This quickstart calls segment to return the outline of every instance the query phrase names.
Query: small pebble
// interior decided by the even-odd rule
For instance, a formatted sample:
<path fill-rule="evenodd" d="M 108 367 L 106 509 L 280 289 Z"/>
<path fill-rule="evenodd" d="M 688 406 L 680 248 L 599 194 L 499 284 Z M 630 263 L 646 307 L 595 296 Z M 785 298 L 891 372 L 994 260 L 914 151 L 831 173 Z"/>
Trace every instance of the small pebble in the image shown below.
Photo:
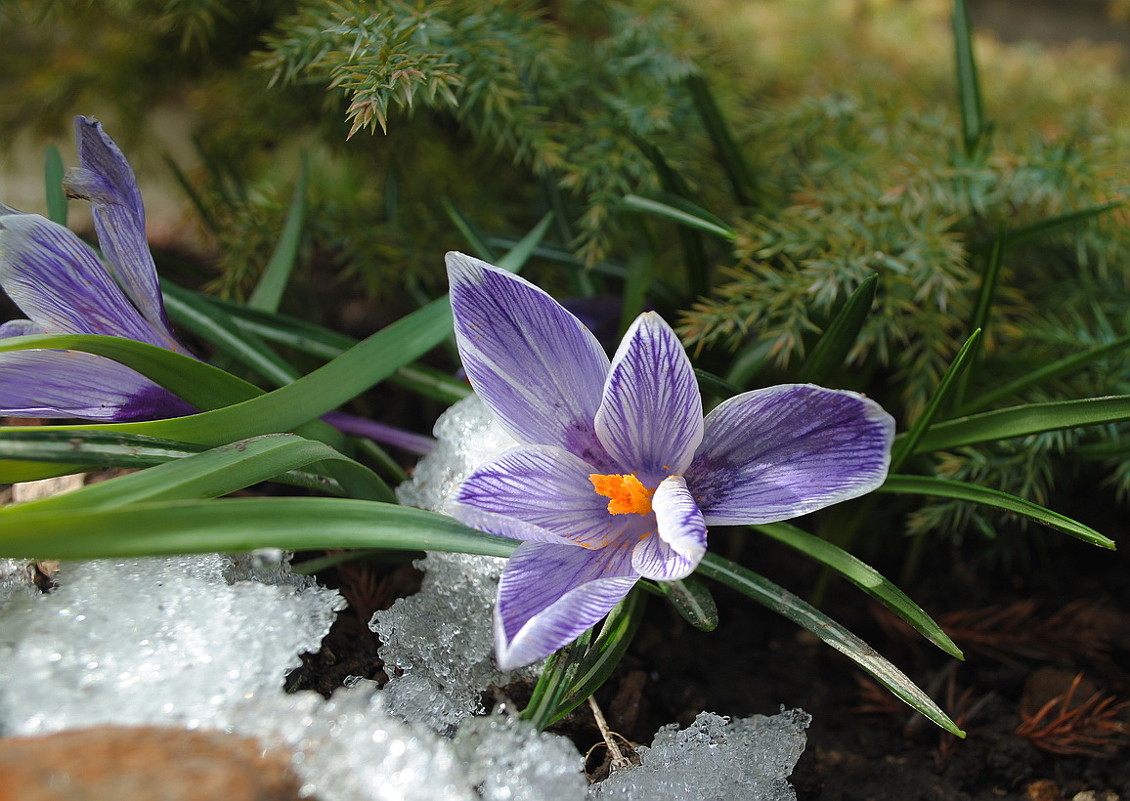
<path fill-rule="evenodd" d="M 133 728 L 105 726 L 40 736 L 0 739 L 0 801 L 198 801 L 202 799 L 223 799 L 227 801 L 298 801 L 300 784 L 290 769 L 290 754 L 268 751 L 256 740 L 218 732 L 154 727 Z"/>

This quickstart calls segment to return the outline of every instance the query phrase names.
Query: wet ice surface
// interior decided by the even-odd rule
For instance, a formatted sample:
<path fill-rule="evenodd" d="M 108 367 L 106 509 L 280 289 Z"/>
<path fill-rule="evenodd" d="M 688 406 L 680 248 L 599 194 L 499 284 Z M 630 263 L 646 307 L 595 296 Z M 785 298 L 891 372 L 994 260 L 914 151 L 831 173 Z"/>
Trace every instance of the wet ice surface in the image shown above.
<path fill-rule="evenodd" d="M 640 748 L 641 765 L 632 769 L 614 773 L 590 792 L 589 799 L 647 799 L 651 801 L 681 801 L 692 798 L 708 801 L 728 801 L 739 798 L 753 798 L 759 801 L 795 801 L 796 795 L 786 780 L 805 747 L 804 731 L 811 717 L 799 710 L 791 710 L 772 717 L 757 716 L 730 721 L 725 717 L 703 712 L 685 731 L 672 724 L 657 731 L 651 748 Z"/>
<path fill-rule="evenodd" d="M 383 643 L 380 653 L 391 680 L 384 686 L 390 711 L 425 723 L 438 732 L 447 732 L 463 718 L 484 712 L 481 697 L 484 689 L 504 686 L 521 677 L 535 678 L 538 672 L 533 667 L 510 672 L 501 671 L 495 666 L 492 624 L 493 601 L 503 560 L 493 557 L 434 552 L 416 563 L 425 573 L 420 592 L 407 598 L 397 600 L 389 610 L 377 612 L 371 624 Z"/>
<path fill-rule="evenodd" d="M 533 666 L 507 673 L 495 667 L 492 621 L 493 602 L 504 559 L 464 554 L 432 553 L 416 564 L 425 574 L 420 593 L 396 601 L 389 610 L 376 612 L 370 625 L 384 643 L 380 651 L 390 678 L 385 690 L 390 710 L 407 718 L 421 720 L 437 731 L 444 732 L 465 717 L 483 712 L 481 697 L 484 688 L 502 687 L 516 679 L 537 677 L 541 666 Z M 436 447 L 415 469 L 412 479 L 396 490 L 401 503 L 444 513 L 451 493 L 473 469 L 517 445 L 474 395 L 451 408 L 435 425 Z M 450 653 L 459 653 L 460 659 L 451 660 Z"/>
<path fill-rule="evenodd" d="M 328 701 L 314 693 L 283 694 L 283 677 L 302 651 L 316 649 L 341 601 L 337 594 L 288 573 L 281 554 L 267 552 L 237 562 L 215 555 L 62 564 L 55 592 L 38 597 L 17 586 L 5 593 L 0 614 L 0 734 L 14 735 L 109 723 L 158 724 L 226 729 L 289 748 L 305 796 L 327 801 L 578 801 L 611 798 L 638 801 L 691 798 L 793 801 L 786 779 L 803 749 L 807 715 L 798 711 L 734 721 L 703 713 L 689 729 L 661 728 L 651 748 L 642 750 L 642 763 L 589 788 L 576 747 L 566 738 L 539 732 L 510 716 L 482 714 L 481 693 L 514 677 L 493 667 L 491 610 L 502 559 L 431 553 L 421 564 L 427 573 L 420 593 L 375 616 L 373 624 L 385 643 L 381 653 L 394 677 L 383 691 L 365 680 L 340 690 Z M 437 424 L 438 448 L 417 469 L 414 482 L 400 492 L 403 501 L 441 511 L 448 493 L 470 470 L 514 445 L 476 400 L 459 403 Z"/>
<path fill-rule="evenodd" d="M 48 595 L 36 597 L 23 593 L 11 597 L 0 612 L 0 720 L 5 734 L 28 734 L 106 723 L 134 724 L 164 720 L 191 726 L 222 724 L 226 712 L 240 698 L 264 692 L 275 693 L 288 669 L 298 665 L 298 653 L 316 649 L 342 599 L 335 593 L 277 573 L 276 584 L 242 580 L 230 585 L 223 574 L 232 567 L 227 556 L 204 556 L 64 563 L 56 576 L 58 587 Z"/>

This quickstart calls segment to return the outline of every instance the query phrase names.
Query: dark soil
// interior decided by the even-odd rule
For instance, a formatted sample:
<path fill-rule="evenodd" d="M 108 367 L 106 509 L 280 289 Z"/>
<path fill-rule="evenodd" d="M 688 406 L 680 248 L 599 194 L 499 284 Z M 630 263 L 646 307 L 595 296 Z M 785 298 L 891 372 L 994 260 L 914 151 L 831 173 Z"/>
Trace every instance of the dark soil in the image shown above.
<path fill-rule="evenodd" d="M 717 591 L 722 623 L 713 633 L 698 632 L 658 602 L 653 604 L 619 675 L 598 696 L 613 729 L 646 744 L 656 727 L 674 719 L 686 726 L 701 709 L 732 716 L 776 713 L 781 706 L 802 708 L 812 715 L 808 746 L 792 778 L 800 801 L 987 801 L 994 799 L 1053 801 L 1076 799 L 1084 801 L 1130 800 L 1130 626 L 1127 557 L 1066 540 L 1051 551 L 1053 559 L 1022 575 L 976 574 L 955 555 L 933 562 L 941 570 L 910 588 L 910 594 L 940 621 L 967 656 L 962 663 L 934 648 L 849 585 L 836 586 L 822 607 L 894 662 L 931 695 L 969 735 L 963 742 L 908 708 L 816 637 L 735 594 Z M 788 580 L 780 565 L 804 561 L 789 552 L 770 549 L 758 555 L 759 571 L 801 592 L 807 581 Z M 1027 738 L 1017 733 L 1025 719 L 1036 717 Z"/>
<path fill-rule="evenodd" d="M 737 717 L 799 707 L 813 715 L 807 748 L 791 780 L 801 801 L 1130 801 L 1130 559 L 1055 534 L 1035 531 L 1020 536 L 1046 546 L 1022 568 L 983 567 L 983 542 L 966 545 L 967 554 L 946 547 L 926 556 L 933 571 L 904 587 L 938 620 L 967 655 L 963 663 L 939 651 L 848 584 L 833 580 L 822 607 L 897 665 L 930 694 L 969 735 L 963 741 L 939 729 L 869 679 L 846 658 L 781 617 L 722 587 L 715 591 L 722 621 L 714 632 L 697 631 L 655 597 L 624 661 L 596 698 L 612 730 L 633 742 L 647 744 L 659 726 L 675 721 L 687 726 L 701 710 Z M 291 677 L 291 686 L 318 689 L 328 695 L 346 674 L 384 679 L 375 639 L 364 625 L 374 609 L 416 589 L 419 575 L 409 568 L 352 563 L 324 576 L 356 605 L 344 611 L 321 652 Z M 752 539 L 735 558 L 802 595 L 814 585 L 818 574 L 808 561 L 779 546 Z M 554 729 L 573 738 L 583 753 L 593 749 L 588 766 L 594 779 L 607 771 L 605 750 L 589 709 L 583 705 Z M 530 688 L 511 685 L 500 693 L 521 705 Z M 1003 549 L 1022 562 L 1028 549 L 1018 542 Z M 899 566 L 877 563 L 886 575 L 897 575 Z"/>

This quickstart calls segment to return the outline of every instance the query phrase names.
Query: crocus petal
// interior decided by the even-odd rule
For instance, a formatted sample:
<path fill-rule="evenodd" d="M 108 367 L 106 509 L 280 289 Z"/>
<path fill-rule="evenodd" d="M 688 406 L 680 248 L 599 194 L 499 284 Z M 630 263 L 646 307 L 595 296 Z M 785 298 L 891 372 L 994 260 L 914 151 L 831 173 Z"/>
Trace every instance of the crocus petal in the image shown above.
<path fill-rule="evenodd" d="M 85 353 L 70 351 L 29 350 L 0 354 L 0 415 L 51 418 L 63 417 L 102 421 L 150 420 L 181 416 L 196 412 L 191 406 L 135 371 L 111 360 Z"/>
<path fill-rule="evenodd" d="M 45 334 L 47 332 L 39 325 L 30 320 L 24 319 L 16 319 L 0 324 L 0 339 L 18 336 Z"/>
<path fill-rule="evenodd" d="M 133 171 L 114 141 L 104 133 L 100 122 L 80 116 L 74 120 L 80 167 L 70 171 L 65 181 L 69 196 L 85 199 L 91 203 L 93 219 L 100 246 L 115 278 L 142 315 L 155 329 L 161 346 L 182 352 L 187 352 L 173 336 L 166 316 L 155 267 L 146 237 L 144 205 Z"/>
<path fill-rule="evenodd" d="M 656 529 L 637 543 L 633 555 L 633 568 L 646 578 L 669 581 L 684 578 L 696 568 L 706 551 L 707 531 L 703 516 L 681 476 L 671 476 L 664 480 L 655 491 L 652 500 Z"/>
<path fill-rule="evenodd" d="M 548 445 L 514 450 L 478 469 L 460 485 L 449 512 L 464 523 L 498 535 L 528 541 L 581 544 L 591 547 L 601 547 L 619 539 L 618 532 L 623 528 L 624 516 L 613 516 L 607 512 L 607 499 L 597 494 L 588 478 L 593 469 L 578 457 L 562 449 Z"/>
<path fill-rule="evenodd" d="M 735 525 L 773 522 L 792 518 L 866 493 L 879 486 L 886 477 L 895 422 L 878 404 L 856 393 L 805 385 L 781 385 L 738 395 L 720 404 L 706 419 L 703 442 L 685 479 L 708 525 Z"/>
<path fill-rule="evenodd" d="M 44 330 L 60 333 L 83 333 L 121 336 L 158 345 L 163 343 L 115 284 L 92 250 L 67 229 L 38 215 L 17 213 L 0 213 L 0 285 L 12 300 L 30 319 Z"/>
<path fill-rule="evenodd" d="M 462 363 L 475 390 L 513 437 L 526 444 L 563 446 L 598 468 L 597 472 L 608 472 L 612 464 L 592 428 L 610 362 L 593 335 L 573 316 L 542 290 L 522 278 L 462 254 L 448 253 L 447 260 L 455 328 Z"/>
<path fill-rule="evenodd" d="M 638 578 L 630 563 L 631 548 L 615 547 L 592 550 L 570 546 L 531 542 L 522 544 L 511 556 L 501 577 L 495 613 L 495 635 L 497 660 L 501 669 L 508 670 L 537 661 L 570 642 L 606 615 L 631 589 Z"/>
<path fill-rule="evenodd" d="M 641 480 L 652 485 L 664 476 L 683 472 L 689 465 L 703 435 L 702 403 L 693 369 L 678 338 L 668 324 L 654 312 L 645 312 L 636 319 L 625 335 L 612 361 L 595 424 L 597 434 L 604 446 L 625 470 L 637 472 Z"/>

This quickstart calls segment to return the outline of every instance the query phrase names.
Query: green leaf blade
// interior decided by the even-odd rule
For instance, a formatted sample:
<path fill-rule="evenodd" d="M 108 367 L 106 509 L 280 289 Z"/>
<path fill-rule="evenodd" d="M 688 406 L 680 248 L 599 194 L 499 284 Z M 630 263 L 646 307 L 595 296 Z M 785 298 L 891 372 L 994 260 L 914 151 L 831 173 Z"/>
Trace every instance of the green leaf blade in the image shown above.
<path fill-rule="evenodd" d="M 871 566 L 832 543 L 788 523 L 783 522 L 752 526 L 758 531 L 802 552 L 846 578 L 910 625 L 938 648 L 959 659 L 965 659 L 962 651 L 931 617 L 902 591 Z"/>
<path fill-rule="evenodd" d="M 1041 433 L 1049 431 L 1130 420 L 1130 395 L 1102 397 L 1028 404 L 963 417 L 935 424 L 921 439 L 914 448 L 914 453 L 923 453 Z"/>
<path fill-rule="evenodd" d="M 267 311 L 274 311 L 278 309 L 296 260 L 304 223 L 308 167 L 307 160 L 303 156 L 293 195 L 279 240 L 257 284 L 248 300 L 248 305 L 252 308 Z"/>
<path fill-rule="evenodd" d="M 855 343 L 871 309 L 876 295 L 879 277 L 873 273 L 861 283 L 836 313 L 798 372 L 797 382 L 823 384 L 834 370 L 842 366 Z"/>
<path fill-rule="evenodd" d="M 1116 550 L 1116 543 L 1092 528 L 1070 518 L 1022 498 L 997 490 L 958 481 L 925 476 L 891 475 L 876 492 L 900 494 L 912 494 L 973 502 L 1004 510 L 1065 533 L 1094 545 L 1112 550 Z"/>
<path fill-rule="evenodd" d="M 904 674 L 858 637 L 798 597 L 746 568 L 713 554 L 707 554 L 699 565 L 698 572 L 723 583 L 775 611 L 814 634 L 826 643 L 842 653 L 907 704 L 943 729 L 963 738 L 965 734 L 933 701 Z"/>
<path fill-rule="evenodd" d="M 445 516 L 413 508 L 372 501 L 334 498 L 258 497 L 144 503 L 104 510 L 23 511 L 17 506 L 0 516 L 0 557 L 72 559 L 118 558 L 191 553 L 240 552 L 270 547 L 292 550 L 375 548 L 395 550 L 433 550 L 507 557 L 520 543 L 479 532 Z"/>

